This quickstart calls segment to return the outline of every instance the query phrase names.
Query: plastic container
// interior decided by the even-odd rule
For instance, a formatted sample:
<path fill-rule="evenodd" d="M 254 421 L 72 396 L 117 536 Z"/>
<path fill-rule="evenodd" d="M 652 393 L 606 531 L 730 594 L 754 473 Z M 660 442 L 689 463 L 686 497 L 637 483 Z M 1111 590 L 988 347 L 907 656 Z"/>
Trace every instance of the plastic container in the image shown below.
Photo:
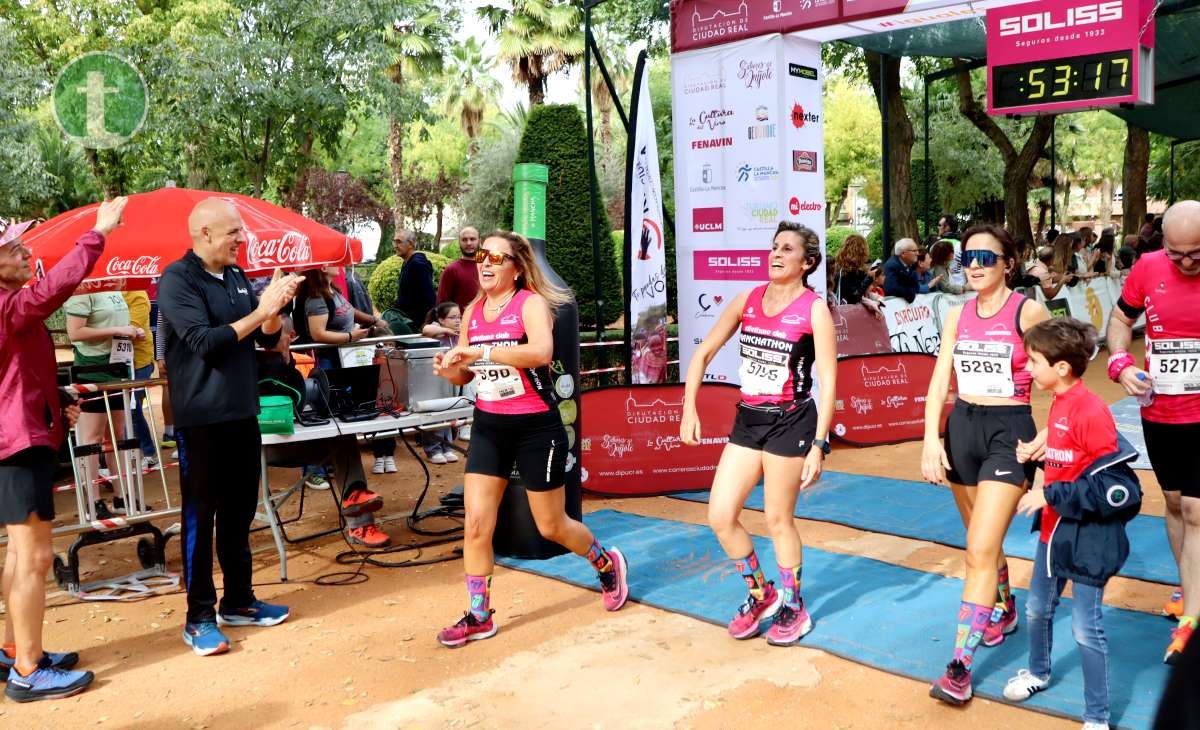
<path fill-rule="evenodd" d="M 1155 393 L 1151 383 L 1151 389 L 1145 393 L 1135 396 L 1137 402 L 1140 407 L 1148 407 L 1153 404 L 1155 397 Z M 1145 373 L 1138 373 L 1137 378 L 1143 382 L 1147 382 L 1147 377 Z"/>

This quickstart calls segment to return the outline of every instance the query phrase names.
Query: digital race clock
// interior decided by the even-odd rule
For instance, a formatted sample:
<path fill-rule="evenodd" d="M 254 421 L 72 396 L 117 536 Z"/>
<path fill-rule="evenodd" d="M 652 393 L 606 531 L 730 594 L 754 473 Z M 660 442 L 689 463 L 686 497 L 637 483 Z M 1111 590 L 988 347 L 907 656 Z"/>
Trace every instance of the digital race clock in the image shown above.
<path fill-rule="evenodd" d="M 1022 63 L 995 67 L 992 72 L 993 106 L 999 108 L 1024 107 L 1033 104 L 1044 104 L 1055 102 L 1093 101 L 1111 99 L 1128 100 L 1134 93 L 1133 59 L 1131 50 Z"/>
<path fill-rule="evenodd" d="M 988 111 L 992 114 L 1052 113 L 1125 104 L 1153 104 L 1154 29 L 1153 14 L 1154 0 L 1103 1 L 1069 0 L 1042 0 L 987 10 Z"/>

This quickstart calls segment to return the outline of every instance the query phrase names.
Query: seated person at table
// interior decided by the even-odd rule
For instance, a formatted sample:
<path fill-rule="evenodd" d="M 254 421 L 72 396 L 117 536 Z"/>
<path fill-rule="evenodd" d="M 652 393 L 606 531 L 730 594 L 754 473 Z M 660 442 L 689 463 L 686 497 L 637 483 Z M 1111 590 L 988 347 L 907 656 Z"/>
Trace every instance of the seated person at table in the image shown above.
<path fill-rule="evenodd" d="M 374 524 L 373 513 L 383 506 L 383 498 L 368 489 L 356 437 L 350 434 L 337 437 L 266 446 L 267 463 L 272 466 L 301 468 L 309 464 L 326 464 L 332 466 L 334 478 L 342 484 L 341 510 L 346 522 L 348 540 L 353 543 L 373 548 L 386 547 L 391 539 Z M 295 338 L 295 331 L 290 318 L 283 314 L 280 340 L 272 349 L 258 352 L 258 373 L 260 393 L 288 395 L 289 388 L 301 393 L 304 389 L 304 379 L 293 363 L 289 346 Z M 281 382 L 286 388 L 277 385 L 263 380 Z"/>

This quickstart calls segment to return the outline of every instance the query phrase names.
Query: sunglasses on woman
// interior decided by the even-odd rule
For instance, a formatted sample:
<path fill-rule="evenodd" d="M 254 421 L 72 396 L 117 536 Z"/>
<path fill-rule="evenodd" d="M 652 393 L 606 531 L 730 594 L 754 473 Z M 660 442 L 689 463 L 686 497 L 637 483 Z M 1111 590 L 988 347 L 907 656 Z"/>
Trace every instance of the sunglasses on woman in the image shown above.
<path fill-rule="evenodd" d="M 494 252 L 481 248 L 474 254 L 474 259 L 477 264 L 482 264 L 486 261 L 492 265 L 498 267 L 503 265 L 506 260 L 515 260 L 515 258 L 509 254 L 498 252 Z"/>
<path fill-rule="evenodd" d="M 963 251 L 961 261 L 963 268 L 970 268 L 973 263 L 977 263 L 984 268 L 988 268 L 997 264 L 1001 257 L 998 253 L 989 250 L 979 249 Z"/>

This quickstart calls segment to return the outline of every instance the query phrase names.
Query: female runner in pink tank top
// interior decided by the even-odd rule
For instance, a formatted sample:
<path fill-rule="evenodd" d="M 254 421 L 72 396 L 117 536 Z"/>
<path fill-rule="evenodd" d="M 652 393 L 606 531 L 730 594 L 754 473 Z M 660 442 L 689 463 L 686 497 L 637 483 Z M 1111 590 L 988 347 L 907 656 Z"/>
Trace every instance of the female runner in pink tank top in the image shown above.
<path fill-rule="evenodd" d="M 1017 503 L 1034 479 L 1034 463 L 1017 457 L 1017 449 L 1035 441 L 1038 432 L 1029 407 L 1031 375 L 1025 368 L 1027 357 L 1022 342 L 1022 333 L 1050 316 L 1043 305 L 1012 290 L 1008 285 L 1021 266 L 1015 242 L 1008 230 L 992 225 L 978 225 L 964 232 L 962 261 L 969 285 L 978 296 L 947 312 L 937 362 L 929 387 L 926 404 L 922 475 L 935 485 L 948 480 L 967 531 L 966 574 L 959 612 L 954 656 L 943 676 L 931 687 L 930 696 L 952 704 L 963 704 L 972 697 L 970 668 L 977 645 L 996 646 L 1017 628 L 1016 605 L 1009 586 L 1008 568 L 1002 545 Z M 944 447 L 938 435 L 952 374 L 957 378 L 957 400 L 948 420 Z"/>
<path fill-rule="evenodd" d="M 812 229 L 783 221 L 776 230 L 769 259 L 769 283 L 739 294 L 722 313 L 716 324 L 694 353 L 688 368 L 680 434 L 684 443 L 694 445 L 702 438 L 696 398 L 709 363 L 740 326 L 741 380 L 742 397 L 733 428 L 713 479 L 709 505 L 709 524 L 746 582 L 750 593 L 727 626 L 732 637 L 745 640 L 759 634 L 761 621 L 774 617 L 766 641 L 779 646 L 795 645 L 813 626 L 801 598 L 802 543 L 793 519 L 798 493 L 818 480 L 829 446 L 827 440 L 834 407 L 836 370 L 836 342 L 831 314 L 825 302 L 808 287 L 807 277 L 821 263 L 821 243 Z M 780 581 L 778 588 L 764 577 L 750 535 L 740 522 L 740 513 L 751 490 L 764 475 L 765 512 L 773 543 Z M 814 364 L 820 387 L 820 404 L 814 404 L 810 394 Z"/>
<path fill-rule="evenodd" d="M 537 265 L 529 241 L 515 233 L 497 231 L 488 235 L 475 255 L 481 291 L 463 312 L 458 345 L 434 358 L 434 372 L 457 385 L 476 382 L 476 406 L 464 480 L 465 515 L 463 556 L 470 605 L 462 619 L 438 633 L 439 642 L 450 648 L 493 636 L 497 630 L 489 605 L 494 561 L 492 543 L 500 503 L 515 464 L 524 480 L 531 511 L 541 535 L 588 559 L 597 571 L 606 610 L 621 609 L 628 597 L 626 558 L 617 548 L 603 548 L 588 528 L 565 513 L 565 464 L 569 446 L 549 368 L 553 355 L 551 308 L 569 302 L 570 293 L 551 284 Z"/>

